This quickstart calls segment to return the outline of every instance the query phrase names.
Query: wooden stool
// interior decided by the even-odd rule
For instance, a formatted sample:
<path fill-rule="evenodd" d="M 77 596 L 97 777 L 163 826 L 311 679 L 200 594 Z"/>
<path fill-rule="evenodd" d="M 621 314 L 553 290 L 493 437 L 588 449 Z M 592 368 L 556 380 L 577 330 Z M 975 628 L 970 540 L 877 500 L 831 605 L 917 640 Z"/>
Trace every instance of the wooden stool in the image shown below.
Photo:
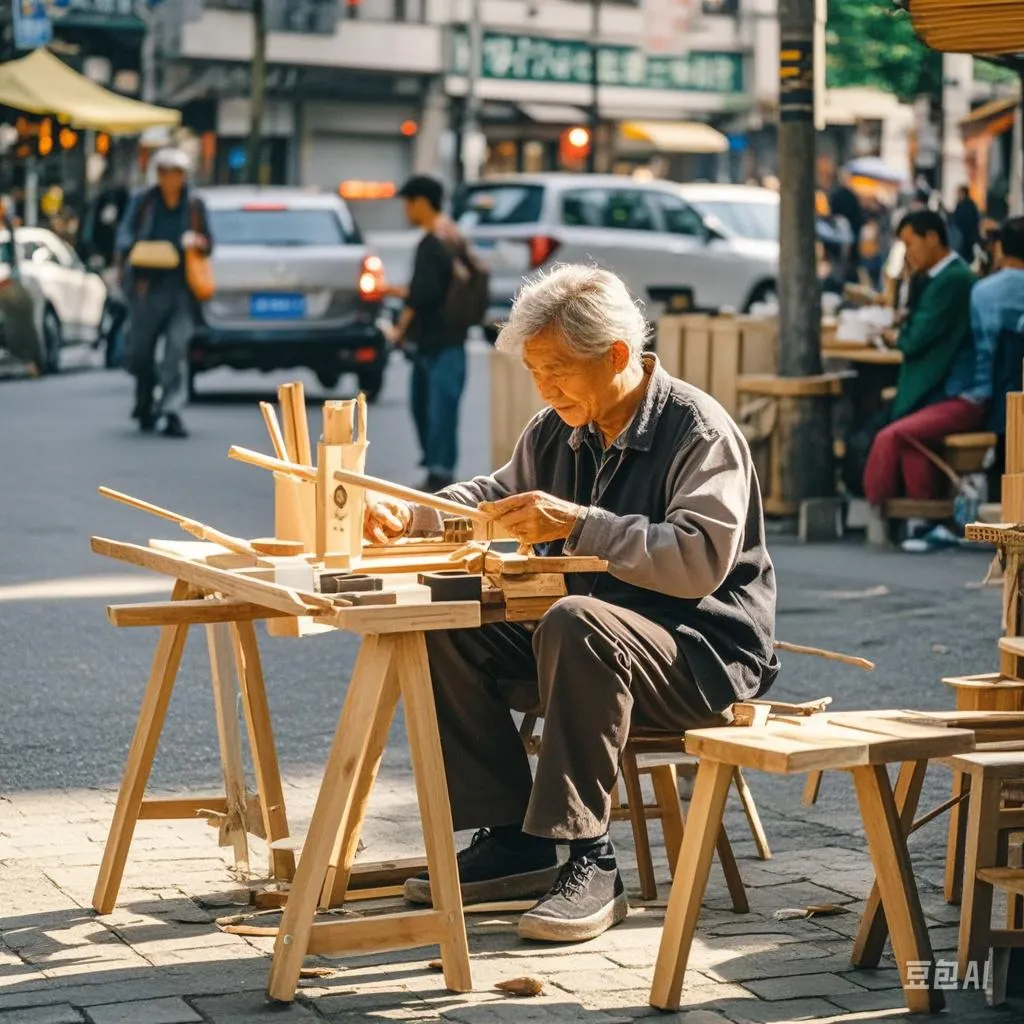
<path fill-rule="evenodd" d="M 958 954 L 958 976 L 963 977 L 971 961 L 980 962 L 990 945 L 992 901 L 992 884 L 980 872 L 984 869 L 999 867 L 1006 860 L 1007 831 L 1024 829 L 1024 809 L 1003 807 L 1004 787 L 1006 783 L 1024 781 L 1024 752 L 982 751 L 945 758 L 943 762 L 968 780 L 970 794 L 966 828 L 966 838 Z"/>
<path fill-rule="evenodd" d="M 1008 867 L 983 868 L 978 871 L 978 878 L 987 884 L 1006 893 L 1007 903 L 1007 920 L 1005 929 L 991 931 L 989 937 L 992 954 L 992 986 L 989 998 L 990 1005 L 997 1006 L 1005 1003 L 1006 999 L 1011 953 L 1013 949 L 1024 949 L 1024 869 Z"/>
<path fill-rule="evenodd" d="M 648 820 L 661 820 L 671 877 L 674 873 L 685 822 L 678 791 L 678 777 L 694 778 L 699 760 L 685 753 L 685 737 L 680 734 L 635 734 L 629 738 L 623 754 L 620 770 L 627 797 L 627 805 L 613 810 L 612 820 L 630 820 L 633 832 L 642 899 L 656 900 L 657 893 L 647 824 Z M 729 839 L 723 826 L 715 844 L 736 913 L 747 913 L 749 909 L 746 893 Z M 741 771 L 737 768 L 733 779 L 761 859 L 770 859 L 771 852 L 754 800 Z M 645 803 L 639 778 L 645 774 L 650 777 L 655 797 L 653 805 Z"/>
<path fill-rule="evenodd" d="M 93 907 L 100 915 L 113 911 L 137 820 L 203 818 L 220 825 L 220 844 L 233 846 L 238 869 L 249 872 L 247 833 L 258 835 L 270 843 L 288 836 L 288 822 L 253 619 L 274 615 L 262 608 L 237 602 L 203 599 L 203 590 L 178 580 L 170 602 L 109 607 L 108 618 L 116 626 L 161 626 L 150 674 L 129 753 L 94 892 Z M 145 790 L 190 627 L 204 625 L 209 648 L 215 712 L 225 786 L 225 796 L 145 800 Z M 256 776 L 256 795 L 247 791 L 236 702 L 240 694 Z M 271 847 L 270 872 L 277 880 L 290 880 L 294 871 L 294 854 Z"/>

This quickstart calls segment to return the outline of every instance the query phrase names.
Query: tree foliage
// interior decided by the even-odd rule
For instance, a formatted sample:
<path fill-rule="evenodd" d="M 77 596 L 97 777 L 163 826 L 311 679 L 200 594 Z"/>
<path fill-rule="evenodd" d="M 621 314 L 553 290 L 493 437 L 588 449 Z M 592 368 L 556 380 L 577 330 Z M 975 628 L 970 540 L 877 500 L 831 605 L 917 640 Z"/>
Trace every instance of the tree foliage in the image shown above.
<path fill-rule="evenodd" d="M 934 94 L 940 90 L 942 78 L 942 57 L 917 39 L 907 12 L 897 10 L 892 0 L 828 0 L 828 21 L 826 43 L 827 84 L 831 87 L 872 86 L 895 94 L 904 102 L 922 94 Z"/>

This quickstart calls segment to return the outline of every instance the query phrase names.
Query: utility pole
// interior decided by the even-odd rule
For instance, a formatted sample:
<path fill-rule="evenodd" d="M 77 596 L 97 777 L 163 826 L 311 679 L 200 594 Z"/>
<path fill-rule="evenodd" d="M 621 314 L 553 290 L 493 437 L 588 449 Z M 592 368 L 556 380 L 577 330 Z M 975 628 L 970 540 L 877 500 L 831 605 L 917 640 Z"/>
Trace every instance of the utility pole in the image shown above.
<path fill-rule="evenodd" d="M 483 43 L 483 31 L 480 0 L 470 0 L 470 15 L 467 29 L 468 51 L 468 64 L 466 78 L 466 88 L 461 135 L 461 151 L 457 156 L 462 181 L 473 181 L 479 177 L 483 155 L 481 151 L 479 81 L 482 75 Z"/>
<path fill-rule="evenodd" d="M 779 0 L 780 42 L 780 88 L 778 138 L 780 191 L 779 312 L 779 373 L 781 377 L 802 378 L 819 377 L 822 373 L 820 322 L 821 306 L 816 254 L 815 163 L 816 138 L 815 115 L 815 70 L 816 0 Z M 828 397 L 809 397 L 817 392 L 810 388 L 795 414 L 785 458 L 790 497 L 796 501 L 835 494 Z"/>
<path fill-rule="evenodd" d="M 265 0 L 251 0 L 252 6 L 253 36 L 253 56 L 251 68 L 250 113 L 250 131 L 247 150 L 246 169 L 248 184 L 259 184 L 262 159 L 262 134 L 266 81 L 266 56 L 267 40 Z"/>
<path fill-rule="evenodd" d="M 600 18 L 601 0 L 591 0 L 590 48 L 591 92 L 589 115 L 590 144 L 587 159 L 587 169 L 591 174 L 596 171 L 597 134 L 600 121 L 599 92 L 600 83 L 599 66 Z"/>

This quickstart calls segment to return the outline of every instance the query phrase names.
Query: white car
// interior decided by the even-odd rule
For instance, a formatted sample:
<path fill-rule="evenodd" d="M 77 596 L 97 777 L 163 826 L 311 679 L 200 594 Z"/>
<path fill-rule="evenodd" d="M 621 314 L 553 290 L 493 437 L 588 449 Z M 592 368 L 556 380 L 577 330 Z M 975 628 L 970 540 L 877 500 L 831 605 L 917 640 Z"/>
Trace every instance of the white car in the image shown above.
<path fill-rule="evenodd" d="M 486 325 L 489 334 L 506 316 L 525 275 L 554 263 L 595 263 L 619 274 L 646 305 L 649 318 L 654 321 L 672 296 L 690 288 L 695 309 L 747 311 L 755 304 L 774 300 L 778 267 L 778 194 L 752 186 L 688 184 L 605 175 L 550 174 L 493 177 L 464 187 L 456 197 L 453 213 L 457 222 L 491 269 L 491 302 Z"/>
<path fill-rule="evenodd" d="M 58 372 L 60 349 L 66 345 L 97 343 L 102 339 L 108 292 L 106 284 L 98 274 L 89 270 L 70 246 L 48 229 L 24 227 L 14 230 L 21 281 L 36 299 L 37 325 L 42 340 L 46 373 Z M 5 231 L 0 237 L 0 243 L 9 243 L 9 234 Z"/>

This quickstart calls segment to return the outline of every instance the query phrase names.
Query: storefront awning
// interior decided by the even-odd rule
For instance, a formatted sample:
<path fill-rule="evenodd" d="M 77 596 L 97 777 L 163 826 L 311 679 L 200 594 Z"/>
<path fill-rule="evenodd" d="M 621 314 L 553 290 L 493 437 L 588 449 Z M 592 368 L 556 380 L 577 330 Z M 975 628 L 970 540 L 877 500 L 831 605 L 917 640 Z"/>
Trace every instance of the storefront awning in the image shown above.
<path fill-rule="evenodd" d="M 93 129 L 113 134 L 136 134 L 148 127 L 178 125 L 181 118 L 180 112 L 130 99 L 106 89 L 75 71 L 47 50 L 41 48 L 25 57 L 0 64 L 0 104 L 31 113 L 53 116 L 77 129 Z"/>
<path fill-rule="evenodd" d="M 646 143 L 659 152 L 671 153 L 715 154 L 729 151 L 729 142 L 727 137 L 710 126 L 699 122 L 658 122 L 635 121 L 622 123 L 619 134 L 625 141 Z"/>
<path fill-rule="evenodd" d="M 1019 0 L 909 0 L 908 7 L 912 22 L 917 33 L 927 45 L 934 49 L 945 52 L 997 55 L 1024 53 L 1024 7 Z"/>
<path fill-rule="evenodd" d="M 589 115 L 581 109 L 570 105 L 560 104 L 532 104 L 524 103 L 518 105 L 520 111 L 528 118 L 536 123 L 566 125 L 577 125 L 586 124 L 589 119 Z"/>

